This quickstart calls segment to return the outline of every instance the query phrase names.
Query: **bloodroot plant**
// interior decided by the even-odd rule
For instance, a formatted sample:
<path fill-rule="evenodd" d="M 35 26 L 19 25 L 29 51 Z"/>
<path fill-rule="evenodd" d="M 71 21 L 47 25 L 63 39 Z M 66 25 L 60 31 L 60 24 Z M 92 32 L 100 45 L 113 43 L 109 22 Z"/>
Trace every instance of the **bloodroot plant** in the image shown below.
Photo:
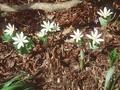
<path fill-rule="evenodd" d="M 111 20 L 111 14 L 113 14 L 113 12 L 111 12 L 109 8 L 107 11 L 107 7 L 103 7 L 105 8 L 102 10 L 100 8 L 100 11 L 96 12 L 100 15 L 99 19 L 101 26 L 106 26 Z"/>
<path fill-rule="evenodd" d="M 40 32 L 36 33 L 36 34 L 40 41 L 44 42 L 42 43 L 47 43 L 48 37 L 48 33 L 50 33 L 60 31 L 60 28 L 58 23 L 52 22 L 50 24 L 50 21 L 45 22 L 47 21 L 43 21 L 43 24 L 41 24 L 42 30 L 41 28 Z"/>
<path fill-rule="evenodd" d="M 83 45 L 87 45 L 84 43 L 87 43 L 83 41 L 86 41 L 84 40 L 84 36 L 82 32 L 78 29 L 72 33 L 74 33 L 74 35 L 70 35 L 71 38 L 72 36 L 72 40 L 76 43 L 78 47 L 82 48 L 86 48 L 85 49 L 80 51 L 79 57 L 80 63 L 80 68 L 83 69 L 84 67 L 85 61 L 85 57 L 84 59 L 85 55 L 85 51 L 87 48 Z M 86 35 L 86 36 L 88 39 L 89 40 L 87 46 L 88 44 L 89 46 L 89 48 L 95 51 L 96 49 L 97 51 L 100 46 L 100 42 L 103 42 L 105 40 L 101 38 L 102 34 L 102 33 L 99 34 L 97 29 L 95 28 L 94 27 L 94 31 L 91 31 L 91 35 L 87 34 Z"/>
<path fill-rule="evenodd" d="M 2 36 L 3 42 L 10 42 L 12 40 L 12 36 L 13 36 L 16 29 L 13 24 L 12 26 L 9 22 L 7 26 L 6 24 L 6 28 L 3 32 L 3 35 Z"/>
<path fill-rule="evenodd" d="M 49 23 L 51 22 L 49 21 L 45 22 L 47 21 L 43 21 L 43 24 L 41 24 L 42 29 L 40 30 L 45 32 L 48 33 L 46 32 L 51 32 L 54 27 L 54 22 Z"/>
<path fill-rule="evenodd" d="M 8 25 L 7 24 L 5 31 L 4 29 L 2 38 L 3 42 L 12 43 L 13 41 L 13 45 L 18 52 L 22 54 L 25 54 L 30 52 L 34 46 L 33 42 L 32 42 L 31 38 L 29 38 L 26 36 L 25 36 L 23 32 L 19 33 L 15 31 L 16 29 L 13 24 L 12 26 L 9 22 Z"/>
<path fill-rule="evenodd" d="M 16 33 L 16 36 L 12 37 L 13 41 L 14 41 L 13 44 L 17 51 L 22 54 L 25 54 L 30 52 L 34 46 L 34 45 L 31 39 L 26 36 L 24 36 L 23 32 L 19 33 Z"/>
<path fill-rule="evenodd" d="M 82 44 L 82 40 L 84 35 L 83 36 L 82 32 L 78 29 L 72 33 L 74 33 L 74 35 L 70 35 L 71 38 L 72 36 L 72 41 L 73 39 L 75 43 L 80 46 Z"/>
<path fill-rule="evenodd" d="M 4 29 L 2 38 L 3 42 L 9 42 L 7 43 L 13 42 L 13 45 L 18 52 L 22 54 L 26 54 L 30 52 L 34 46 L 34 44 L 31 38 L 30 38 L 26 36 L 25 36 L 23 32 L 17 32 L 15 31 L 16 29 L 13 24 L 12 26 L 9 22 L 8 25 L 7 24 L 5 31 Z M 45 22 L 44 20 L 42 25 L 41 23 L 42 30 L 41 28 L 41 31 L 37 33 L 37 36 L 39 39 L 40 40 L 44 43 L 46 43 L 48 38 L 47 35 L 48 33 L 53 32 L 60 31 L 60 28 L 58 23 L 52 22 L 50 24 L 50 21 Z"/>
<path fill-rule="evenodd" d="M 91 49 L 95 50 L 99 48 L 100 44 L 100 42 L 103 42 L 105 40 L 99 37 L 103 36 L 102 35 L 102 33 L 98 34 L 98 30 L 95 28 L 94 27 L 94 31 L 91 31 L 91 35 L 87 34 L 86 36 L 88 37 L 89 41 L 89 45 L 90 49 Z"/>
<path fill-rule="evenodd" d="M 48 37 L 47 36 L 47 32 L 43 30 L 39 31 L 41 32 L 36 33 L 37 36 L 39 40 L 43 42 L 43 43 L 47 43 Z"/>
<path fill-rule="evenodd" d="M 119 58 L 119 54 L 117 53 L 116 49 L 113 49 L 109 54 L 109 61 L 108 59 L 109 65 L 109 69 L 108 69 L 105 77 L 105 81 L 104 90 L 115 90 L 115 86 L 118 79 L 119 81 L 120 76 L 120 72 L 119 69 L 117 74 L 116 70 L 117 72 L 116 64 Z M 115 74 L 115 72 L 116 72 L 116 73 Z M 113 78 L 113 76 L 114 76 L 114 77 Z"/>
<path fill-rule="evenodd" d="M 75 34 L 69 36 L 72 38 L 72 42 L 73 40 L 75 44 L 79 47 L 81 47 L 83 42 L 83 36 L 84 36 L 82 32 L 78 29 L 72 33 L 74 33 Z M 85 62 L 84 57 L 84 52 L 85 51 L 81 50 L 79 56 L 79 63 L 81 64 L 79 64 L 81 71 L 84 67 L 84 60 Z"/>
<path fill-rule="evenodd" d="M 100 44 L 100 42 L 103 42 L 105 40 L 99 37 L 103 36 L 102 35 L 102 33 L 99 34 L 97 29 L 95 28 L 94 27 L 94 31 L 91 31 L 91 35 L 87 34 L 86 33 L 86 37 L 88 37 L 89 41 L 88 40 L 89 44 L 88 43 L 89 47 L 89 48 L 95 50 L 99 48 Z M 71 38 L 72 36 L 72 41 L 73 39 L 75 43 L 80 46 L 81 45 L 83 44 L 81 43 L 86 43 L 82 41 L 84 41 L 83 38 L 84 40 L 83 36 L 84 36 L 80 30 L 78 28 L 77 31 L 74 31 L 74 35 L 70 35 Z"/>

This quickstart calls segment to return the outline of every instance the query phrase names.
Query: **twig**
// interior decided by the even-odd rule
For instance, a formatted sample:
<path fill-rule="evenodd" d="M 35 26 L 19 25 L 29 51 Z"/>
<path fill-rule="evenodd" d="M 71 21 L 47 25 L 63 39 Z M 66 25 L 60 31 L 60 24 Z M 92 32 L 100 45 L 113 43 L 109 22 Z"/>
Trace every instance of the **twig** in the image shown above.
<path fill-rule="evenodd" d="M 16 12 L 24 10 L 39 10 L 37 9 L 43 10 L 47 12 L 51 12 L 59 10 L 66 10 L 77 5 L 78 4 L 82 2 L 82 0 L 73 0 L 64 2 L 56 3 L 52 4 L 54 3 L 35 3 L 23 5 L 12 5 L 12 6 L 5 4 L 0 4 L 0 9 L 1 11 L 10 12 Z"/>
<path fill-rule="evenodd" d="M 1 59 L 4 60 L 10 56 L 14 51 L 13 48 L 5 57 L 4 55 L 4 58 Z"/>

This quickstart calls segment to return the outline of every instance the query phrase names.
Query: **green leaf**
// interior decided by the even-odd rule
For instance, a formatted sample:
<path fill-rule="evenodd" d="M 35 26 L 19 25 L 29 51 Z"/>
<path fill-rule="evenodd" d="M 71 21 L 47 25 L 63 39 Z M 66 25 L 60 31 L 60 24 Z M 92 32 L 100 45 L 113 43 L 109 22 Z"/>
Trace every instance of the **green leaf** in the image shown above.
<path fill-rule="evenodd" d="M 2 88 L 2 90 L 23 90 L 25 86 L 26 85 L 22 82 L 18 84 L 14 84 L 10 86 Z M 16 83 L 16 82 L 15 81 L 15 83 Z"/>
<path fill-rule="evenodd" d="M 91 41 L 90 39 L 89 44 L 90 49 L 94 50 L 94 51 L 100 47 L 98 47 L 99 45 L 98 44 L 94 44 L 92 40 Z"/>
<path fill-rule="evenodd" d="M 114 66 L 110 68 L 109 69 L 107 72 L 105 79 L 105 85 L 104 90 L 111 90 L 109 89 L 110 87 L 110 79 L 111 79 L 113 75 L 115 70 L 115 66 Z"/>
<path fill-rule="evenodd" d="M 48 37 L 46 36 L 42 37 L 40 37 L 39 40 L 43 42 L 43 44 L 47 43 Z"/>
<path fill-rule="evenodd" d="M 34 90 L 33 87 L 32 87 L 23 81 L 16 81 L 15 83 L 10 86 L 2 88 L 1 90 Z"/>
<path fill-rule="evenodd" d="M 5 84 L 3 87 L 7 87 L 11 85 L 11 84 L 17 80 L 18 80 L 23 76 L 21 75 L 23 74 L 19 75 L 15 77 L 7 82 Z"/>
<path fill-rule="evenodd" d="M 2 38 L 3 42 L 10 42 L 12 40 L 12 36 L 9 35 L 5 33 L 4 32 Z"/>
<path fill-rule="evenodd" d="M 108 23 L 111 22 L 112 18 L 111 20 L 111 15 L 107 17 L 107 19 Z"/>
<path fill-rule="evenodd" d="M 85 51 L 81 50 L 79 56 L 80 67 L 81 71 L 83 69 L 85 65 L 84 59 L 85 57 L 84 52 Z"/>
<path fill-rule="evenodd" d="M 27 54 L 28 53 L 28 49 L 27 51 L 26 47 L 22 47 L 19 49 L 17 49 L 17 52 L 21 54 Z"/>
<path fill-rule="evenodd" d="M 108 20 L 101 17 L 99 17 L 99 19 L 101 26 L 107 26 L 108 22 Z"/>
<path fill-rule="evenodd" d="M 30 41 L 26 44 L 26 48 L 28 52 L 30 52 L 34 46 L 34 44 L 31 38 L 27 39 Z"/>
<path fill-rule="evenodd" d="M 2 88 L 0 88 L 0 90 L 33 90 L 33 87 L 32 87 L 25 82 L 22 78 L 24 74 L 21 74 L 17 76 L 7 82 L 3 84 Z"/>
<path fill-rule="evenodd" d="M 83 60 L 85 57 L 84 52 L 85 51 L 81 50 L 79 56 L 81 57 L 79 58 Z"/>
<path fill-rule="evenodd" d="M 110 67 L 112 67 L 118 59 L 119 58 L 119 54 L 117 53 L 116 49 L 114 49 L 110 52 L 109 57 L 109 61 Z"/>

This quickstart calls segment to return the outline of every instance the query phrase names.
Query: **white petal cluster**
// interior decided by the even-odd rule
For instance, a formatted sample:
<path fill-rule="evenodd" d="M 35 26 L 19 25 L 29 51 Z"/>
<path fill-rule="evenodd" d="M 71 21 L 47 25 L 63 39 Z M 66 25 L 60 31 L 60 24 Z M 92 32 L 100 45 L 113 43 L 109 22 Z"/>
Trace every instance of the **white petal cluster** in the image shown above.
<path fill-rule="evenodd" d="M 103 12 L 100 8 L 100 11 L 97 12 L 100 16 L 106 18 L 112 14 L 114 13 L 109 11 L 111 10 L 109 8 L 108 11 L 106 7 L 104 7 Z"/>
<path fill-rule="evenodd" d="M 41 31 L 37 33 L 37 36 L 40 37 L 45 37 L 43 36 L 47 35 L 48 32 L 53 32 L 60 31 L 60 29 L 59 24 L 54 22 L 54 21 L 50 23 L 50 21 L 45 22 L 47 21 L 43 21 L 43 24 L 41 24 L 42 29 L 41 30 Z"/>
<path fill-rule="evenodd" d="M 22 31 L 19 35 L 17 32 L 15 37 L 12 37 L 12 38 L 14 41 L 14 43 L 12 44 L 17 45 L 17 49 L 21 49 L 19 48 L 24 47 L 24 44 L 30 42 L 26 39 L 27 37 L 26 35 L 25 37 Z"/>
<path fill-rule="evenodd" d="M 82 31 L 81 33 L 79 29 L 76 30 L 78 31 L 74 31 L 74 35 L 70 35 L 72 38 L 74 40 L 78 43 L 81 39 L 83 36 Z"/>
<path fill-rule="evenodd" d="M 43 31 L 38 32 L 37 35 L 39 37 L 44 37 L 47 33 L 46 32 L 42 30 Z"/>
<path fill-rule="evenodd" d="M 43 24 L 41 24 L 42 30 L 40 31 L 43 31 L 47 33 L 47 32 L 51 32 L 54 27 L 54 22 L 50 23 L 50 21 L 45 22 L 47 21 L 43 21 Z"/>
<path fill-rule="evenodd" d="M 13 33 L 15 29 L 14 25 L 11 25 L 9 22 L 8 25 L 7 25 L 5 30 L 4 31 L 6 34 L 11 36 Z"/>
<path fill-rule="evenodd" d="M 93 41 L 93 45 L 97 44 L 101 44 L 99 43 L 105 40 L 100 38 L 102 35 L 103 34 L 98 34 L 98 30 L 95 28 L 94 27 L 94 31 L 91 31 L 91 35 L 87 34 L 86 36 Z"/>
<path fill-rule="evenodd" d="M 54 23 L 54 26 L 53 31 L 60 31 L 59 23 Z"/>
<path fill-rule="evenodd" d="M 47 32 L 45 33 L 49 32 L 60 31 L 60 29 L 59 24 L 54 22 L 54 21 L 50 23 L 50 21 L 45 22 L 47 21 L 43 21 L 43 24 L 41 24 L 42 29 L 40 30 L 43 32 Z"/>

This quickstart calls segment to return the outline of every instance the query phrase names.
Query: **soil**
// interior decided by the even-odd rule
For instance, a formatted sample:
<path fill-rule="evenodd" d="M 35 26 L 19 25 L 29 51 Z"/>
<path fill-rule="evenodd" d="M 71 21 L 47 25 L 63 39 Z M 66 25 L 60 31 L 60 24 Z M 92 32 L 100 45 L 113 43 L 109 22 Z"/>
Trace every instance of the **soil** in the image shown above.
<path fill-rule="evenodd" d="M 5 27 L 8 23 L 14 24 L 18 29 L 18 31 L 22 31 L 27 35 L 33 38 L 34 40 L 35 46 L 32 51 L 31 53 L 24 55 L 19 55 L 15 50 L 12 45 L 7 43 L 3 43 L 1 37 L 0 40 L 0 83 L 2 83 L 21 72 L 24 72 L 28 74 L 28 76 L 30 76 L 33 78 L 29 81 L 35 86 L 35 90 L 103 90 L 106 71 L 107 71 L 109 67 L 108 60 L 108 55 L 111 50 L 111 49 L 116 48 L 119 54 L 120 52 L 120 17 L 119 13 L 120 9 L 120 4 L 119 0 L 85 0 L 80 4 L 67 10 L 57 11 L 49 13 L 41 10 L 28 10 L 17 12 L 0 12 L 1 13 L 0 20 L 0 35 L 2 35 L 2 32 Z M 96 51 L 94 52 L 85 48 L 86 47 L 77 47 L 75 44 L 71 43 L 65 42 L 66 39 L 69 39 L 73 29 L 79 28 L 80 30 L 84 32 L 84 34 L 89 33 L 95 27 L 97 27 L 103 34 L 105 42 L 101 44 L 101 51 Z M 47 44 L 43 44 L 39 42 L 35 39 L 34 38 L 35 33 L 41 29 L 40 24 L 41 24 L 43 20 L 49 20 L 54 21 L 59 23 L 61 28 L 61 31 L 48 36 L 49 39 Z M 100 25 L 97 18 L 99 17 L 96 12 L 101 8 L 105 7 L 103 6 L 106 6 L 113 9 L 111 10 L 116 13 L 113 20 L 106 28 L 102 29 L 101 30 Z M 0 3 L 6 3 L 10 5 L 18 4 L 16 5 L 24 4 L 28 3 L 27 0 L 0 0 Z M 80 67 L 79 54 L 81 49 L 84 49 L 82 48 L 86 49 L 85 54 L 85 62 L 86 62 L 84 67 L 81 71 Z M 45 2 L 49 3 L 64 2 L 69 0 L 31 0 L 30 4 L 31 3 L 36 2 Z M 115 90 L 120 90 L 120 80 L 119 80 Z M 120 67 L 120 59 L 116 65 L 119 71 Z"/>

